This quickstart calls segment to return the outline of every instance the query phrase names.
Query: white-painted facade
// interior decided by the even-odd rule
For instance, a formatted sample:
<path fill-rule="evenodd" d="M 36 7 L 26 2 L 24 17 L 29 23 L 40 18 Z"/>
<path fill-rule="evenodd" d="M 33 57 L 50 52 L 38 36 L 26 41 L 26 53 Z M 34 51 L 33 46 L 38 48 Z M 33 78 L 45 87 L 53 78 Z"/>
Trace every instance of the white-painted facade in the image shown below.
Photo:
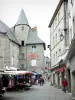
<path fill-rule="evenodd" d="M 51 80 L 53 85 L 57 86 L 58 88 L 62 88 L 62 84 L 61 84 L 63 77 L 63 75 L 64 71 L 63 73 L 60 71 L 56 73 L 56 71 L 60 69 L 60 67 L 59 63 L 62 59 L 64 61 L 65 58 L 67 54 L 69 47 L 71 39 L 69 39 L 70 35 L 69 34 L 69 21 L 68 16 L 69 18 L 68 13 L 68 1 L 66 0 L 62 1 L 64 0 L 59 0 L 59 3 L 56 9 L 49 25 L 50 29 L 50 38 L 51 50 L 50 48 L 51 56 L 51 66 L 52 74 L 52 78 Z M 65 77 L 65 74 L 64 75 Z"/>
<path fill-rule="evenodd" d="M 51 41 L 51 66 L 53 69 L 54 65 L 56 65 L 59 61 L 59 57 L 64 51 L 66 47 L 65 46 L 65 38 L 63 37 L 63 38 L 62 40 L 60 36 L 62 34 L 64 34 L 62 35 L 65 36 L 64 29 L 64 5 L 63 3 L 55 18 L 52 24 L 50 33 L 51 35 L 50 37 Z M 53 28 L 54 25 L 54 30 Z M 56 23 L 57 21 L 57 25 Z M 53 29 L 53 30 L 52 31 L 52 29 Z"/>

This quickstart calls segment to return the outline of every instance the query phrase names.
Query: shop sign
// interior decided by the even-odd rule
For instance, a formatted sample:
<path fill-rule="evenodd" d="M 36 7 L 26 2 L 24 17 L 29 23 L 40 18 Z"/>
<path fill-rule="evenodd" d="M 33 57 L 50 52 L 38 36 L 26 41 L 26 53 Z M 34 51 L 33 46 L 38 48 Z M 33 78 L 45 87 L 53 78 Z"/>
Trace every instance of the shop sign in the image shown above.
<path fill-rule="evenodd" d="M 38 54 L 32 53 L 28 55 L 29 60 L 30 59 L 33 59 L 38 57 Z"/>

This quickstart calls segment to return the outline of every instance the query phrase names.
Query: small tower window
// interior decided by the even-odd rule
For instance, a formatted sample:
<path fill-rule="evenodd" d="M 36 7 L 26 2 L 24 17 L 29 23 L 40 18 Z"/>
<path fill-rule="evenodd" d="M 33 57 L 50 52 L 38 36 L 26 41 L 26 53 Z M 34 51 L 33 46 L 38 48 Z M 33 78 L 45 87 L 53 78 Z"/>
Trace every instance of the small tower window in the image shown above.
<path fill-rule="evenodd" d="M 24 26 L 22 26 L 22 30 L 24 30 Z"/>
<path fill-rule="evenodd" d="M 21 41 L 21 45 L 24 46 L 24 41 Z"/>

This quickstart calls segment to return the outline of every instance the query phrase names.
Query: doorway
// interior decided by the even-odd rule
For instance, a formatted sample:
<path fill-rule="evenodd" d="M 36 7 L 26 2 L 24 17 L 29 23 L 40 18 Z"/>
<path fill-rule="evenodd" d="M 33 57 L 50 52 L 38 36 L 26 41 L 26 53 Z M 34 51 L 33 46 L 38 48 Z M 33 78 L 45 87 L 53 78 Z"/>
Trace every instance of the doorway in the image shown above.
<path fill-rule="evenodd" d="M 57 73 L 57 83 L 58 81 L 57 85 L 59 89 L 60 87 L 60 73 Z"/>
<path fill-rule="evenodd" d="M 71 92 L 71 79 L 70 75 L 71 77 L 70 70 L 70 69 L 67 70 L 68 74 L 67 76 L 68 78 L 68 92 Z"/>
<path fill-rule="evenodd" d="M 53 74 L 53 85 L 55 85 L 55 74 Z"/>

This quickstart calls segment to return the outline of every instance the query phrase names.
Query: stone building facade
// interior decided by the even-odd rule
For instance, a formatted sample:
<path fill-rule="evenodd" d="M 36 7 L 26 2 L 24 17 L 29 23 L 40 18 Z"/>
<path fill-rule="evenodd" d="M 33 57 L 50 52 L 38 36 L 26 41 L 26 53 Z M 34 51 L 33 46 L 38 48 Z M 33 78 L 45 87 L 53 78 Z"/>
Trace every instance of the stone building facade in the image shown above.
<path fill-rule="evenodd" d="M 0 52 L 0 61 L 1 63 L 0 68 L 2 68 L 9 67 L 7 68 L 13 67 L 18 68 L 22 70 L 26 70 L 35 71 L 39 73 L 41 73 L 42 69 L 44 66 L 44 50 L 46 50 L 45 42 L 44 42 L 38 37 L 38 33 L 36 29 L 37 29 L 37 27 L 31 28 L 28 22 L 27 18 L 23 9 L 22 9 L 20 13 L 20 15 L 16 24 L 11 28 L 10 28 L 5 24 L 1 21 L 0 22 L 0 39 L 1 37 L 0 41 L 1 45 Z"/>

